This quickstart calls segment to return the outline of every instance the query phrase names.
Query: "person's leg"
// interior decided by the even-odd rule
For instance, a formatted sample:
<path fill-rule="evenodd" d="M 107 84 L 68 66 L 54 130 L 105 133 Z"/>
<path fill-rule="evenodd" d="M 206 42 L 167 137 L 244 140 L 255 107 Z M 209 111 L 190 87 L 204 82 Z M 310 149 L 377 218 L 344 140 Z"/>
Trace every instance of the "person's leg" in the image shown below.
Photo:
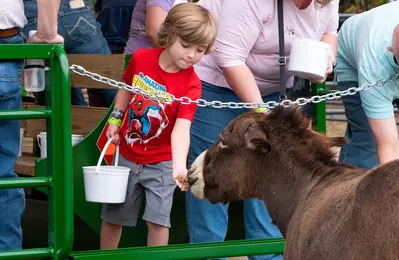
<path fill-rule="evenodd" d="M 111 54 L 108 44 L 101 31 L 101 26 L 95 19 L 94 15 L 88 8 L 84 8 L 79 11 L 70 9 L 69 6 L 62 4 L 60 8 L 59 21 L 62 25 L 61 35 L 66 37 L 65 44 L 65 49 L 68 54 Z M 109 107 L 112 103 L 116 95 L 117 89 L 88 89 L 89 103 L 90 106 L 103 107 Z M 63 0 L 62 3 L 66 3 L 70 1 Z M 76 30 L 76 28 L 81 28 L 80 30 Z M 88 7 L 87 1 L 85 2 Z"/>
<path fill-rule="evenodd" d="M 114 224 L 109 222 L 103 221 L 101 226 L 100 241 L 100 248 L 103 249 L 116 249 L 118 246 L 121 238 L 122 232 L 122 225 L 118 224 Z"/>
<path fill-rule="evenodd" d="M 339 160 L 345 163 L 350 164 L 367 169 L 371 169 L 379 164 L 376 148 L 373 135 L 369 125 L 368 120 L 361 105 L 360 95 L 358 94 L 341 97 L 345 108 L 345 114 L 348 121 L 346 132 L 346 136 L 348 143 L 342 146 L 340 151 Z M 358 87 L 358 83 L 354 81 L 338 82 L 341 91 L 352 87 Z"/>
<path fill-rule="evenodd" d="M 87 106 L 87 104 L 84 98 L 84 96 L 82 90 L 82 89 L 75 88 L 71 88 L 71 105 L 82 106 Z"/>
<path fill-rule="evenodd" d="M 244 218 L 246 239 L 274 238 L 281 238 L 282 236 L 278 228 L 274 225 L 265 205 L 265 204 L 262 200 L 254 199 L 249 199 L 244 201 Z M 273 255 L 269 255 L 249 256 L 249 260 L 278 260 L 282 259 L 282 254 L 274 254 Z M 263 102 L 272 101 L 277 101 L 279 97 L 279 93 L 263 97 Z"/>
<path fill-rule="evenodd" d="M 23 189 L 19 188 L 17 189 L 0 189 L 0 250 L 17 250 L 22 248 L 22 239 L 21 218 L 24 210 L 25 200 Z M 0 60 L 0 110 L 12 110 L 21 109 L 21 93 L 20 89 L 21 85 L 21 79 L 22 60 Z M 13 169 L 18 156 L 20 139 L 20 120 L 0 120 L 0 178 L 18 178 Z M 0 38 L 0 43 L 14 44 L 23 43 L 23 37 L 18 35 L 12 37 L 4 38 Z"/>
<path fill-rule="evenodd" d="M 196 199 L 189 190 L 186 194 L 186 210 L 188 229 L 190 239 L 190 243 L 221 241 L 225 239 L 228 223 L 228 204 L 224 205 L 220 203 L 213 205 L 205 200 Z M 209 107 L 198 107 L 196 112 L 194 121 L 191 128 L 191 142 L 188 157 L 188 161 L 189 165 L 193 163 L 197 156 L 205 150 L 219 138 L 219 134 L 230 121 L 244 111 L 243 109 L 230 109 L 226 108 L 222 109 Z M 213 86 L 203 81 L 202 99 L 211 100 L 219 100 L 223 102 L 232 101 L 239 102 L 238 97 L 230 90 Z"/>
<path fill-rule="evenodd" d="M 65 44 L 65 49 L 68 54 L 111 54 L 108 44 L 101 31 L 101 27 L 90 10 L 85 8 L 79 11 L 69 9 L 70 6 L 62 5 L 63 10 L 59 15 L 59 23 L 61 22 L 63 29 L 60 31 L 65 33 L 60 35 L 66 37 Z M 112 103 L 116 95 L 117 91 L 116 89 L 88 89 L 89 103 L 90 106 L 103 107 L 109 107 Z M 76 27 L 81 28 L 80 30 L 75 30 Z M 61 2 L 70 2 L 65 0 L 64 0 Z M 88 7 L 87 1 L 85 2 Z"/>
<path fill-rule="evenodd" d="M 64 37 L 64 46 L 67 54 L 111 54 L 108 44 L 101 31 L 101 26 L 95 19 L 94 15 L 89 8 L 88 2 L 84 0 L 86 7 L 77 9 L 70 9 L 69 4 L 69 0 L 61 0 L 61 2 L 58 17 L 58 33 Z M 113 101 L 117 91 L 116 89 L 89 89 L 88 92 L 90 106 L 96 106 L 109 107 Z M 25 11 L 28 21 L 28 25 L 23 31 L 25 35 L 28 35 L 29 30 L 36 30 L 37 26 L 37 0 L 28 0 L 24 2 L 25 6 Z M 78 105 L 88 105 L 80 101 L 84 100 L 82 92 L 71 90 L 71 97 L 72 101 L 76 101 Z"/>
<path fill-rule="evenodd" d="M 159 246 L 168 245 L 169 239 L 169 228 L 167 227 L 152 223 L 153 222 L 146 221 L 148 232 L 147 242 L 147 246 Z"/>
<path fill-rule="evenodd" d="M 90 106 L 99 107 L 110 107 L 112 104 L 115 98 L 117 91 L 117 89 L 88 89 L 89 103 Z"/>
<path fill-rule="evenodd" d="M 159 246 L 168 244 L 169 236 L 169 229 L 171 226 L 170 217 L 173 201 L 173 195 L 176 188 L 176 184 L 172 175 L 172 161 L 165 161 L 157 163 L 144 165 L 139 173 L 141 185 L 145 188 L 146 202 L 145 213 L 144 211 L 143 220 L 147 222 L 148 231 L 147 246 Z"/>
<path fill-rule="evenodd" d="M 102 222 L 100 238 L 100 249 L 114 249 L 118 247 L 122 232 L 122 226 L 136 226 L 138 216 L 141 204 L 142 198 L 141 194 L 142 188 L 139 182 L 139 177 L 135 173 L 137 169 L 137 164 L 133 163 L 121 156 L 119 156 L 119 166 L 130 168 L 130 171 L 126 196 L 125 202 L 116 204 L 104 204 L 102 210 L 101 218 L 103 222 Z"/>
<path fill-rule="evenodd" d="M 277 238 L 282 238 L 282 235 L 278 228 L 274 225 L 265 205 L 265 204 L 262 200 L 254 199 L 249 199 L 244 201 L 244 218 L 246 239 Z M 283 259 L 281 254 L 273 254 L 271 255 L 266 255 L 248 256 L 248 260 L 281 260 Z"/>

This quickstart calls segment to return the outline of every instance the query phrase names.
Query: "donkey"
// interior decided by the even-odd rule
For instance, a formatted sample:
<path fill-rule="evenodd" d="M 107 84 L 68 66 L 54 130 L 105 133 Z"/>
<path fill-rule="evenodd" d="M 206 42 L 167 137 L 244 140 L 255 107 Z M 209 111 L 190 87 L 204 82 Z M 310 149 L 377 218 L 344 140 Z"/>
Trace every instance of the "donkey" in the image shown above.
<path fill-rule="evenodd" d="M 279 106 L 268 114 L 249 112 L 241 115 L 232 121 L 222 132 L 218 141 L 196 159 L 189 171 L 188 178 L 193 195 L 201 199 L 206 199 L 213 203 L 225 202 L 250 198 L 258 198 L 264 201 L 273 220 L 286 239 L 284 260 L 388 260 L 399 259 L 399 161 L 393 161 L 370 170 L 362 169 L 337 162 L 332 147 L 341 145 L 345 142 L 345 138 L 329 138 L 308 128 L 309 120 L 295 108 L 286 108 Z"/>

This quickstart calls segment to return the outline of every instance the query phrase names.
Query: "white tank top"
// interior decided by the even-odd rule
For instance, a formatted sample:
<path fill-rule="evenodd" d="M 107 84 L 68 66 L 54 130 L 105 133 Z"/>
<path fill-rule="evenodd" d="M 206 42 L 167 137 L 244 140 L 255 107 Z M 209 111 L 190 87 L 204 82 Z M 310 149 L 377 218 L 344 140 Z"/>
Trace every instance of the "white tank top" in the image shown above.
<path fill-rule="evenodd" d="M 24 14 L 24 7 L 23 0 L 0 0 L 0 28 L 1 30 L 8 29 L 16 27 L 22 28 L 27 24 L 27 20 Z"/>

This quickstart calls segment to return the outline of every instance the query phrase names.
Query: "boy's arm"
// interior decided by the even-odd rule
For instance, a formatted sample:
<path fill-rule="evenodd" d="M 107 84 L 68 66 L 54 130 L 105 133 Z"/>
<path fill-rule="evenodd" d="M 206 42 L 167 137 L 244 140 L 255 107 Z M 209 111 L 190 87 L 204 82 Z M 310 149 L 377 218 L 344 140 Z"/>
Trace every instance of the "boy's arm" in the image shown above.
<path fill-rule="evenodd" d="M 132 93 L 127 90 L 123 89 L 119 89 L 117 93 L 115 102 L 114 109 L 118 109 L 124 111 L 125 113 L 128 106 L 132 96 L 131 97 Z M 123 80 L 125 84 L 129 85 L 133 85 L 133 80 L 135 71 L 136 63 L 137 62 L 136 57 L 138 55 L 138 51 L 137 53 L 133 54 L 124 73 L 123 74 Z"/>
<path fill-rule="evenodd" d="M 189 151 L 190 139 L 190 133 L 191 121 L 187 119 L 177 118 L 172 133 L 171 138 L 172 152 L 173 172 L 172 170 L 173 177 L 181 190 L 186 190 L 186 188 L 175 178 L 180 175 L 185 178 L 187 174 L 187 166 L 186 168 L 188 149 Z"/>
<path fill-rule="evenodd" d="M 131 97 L 131 93 L 128 91 L 124 89 L 119 89 L 117 93 L 115 102 L 114 109 L 118 109 L 121 110 L 125 112 L 129 104 Z"/>

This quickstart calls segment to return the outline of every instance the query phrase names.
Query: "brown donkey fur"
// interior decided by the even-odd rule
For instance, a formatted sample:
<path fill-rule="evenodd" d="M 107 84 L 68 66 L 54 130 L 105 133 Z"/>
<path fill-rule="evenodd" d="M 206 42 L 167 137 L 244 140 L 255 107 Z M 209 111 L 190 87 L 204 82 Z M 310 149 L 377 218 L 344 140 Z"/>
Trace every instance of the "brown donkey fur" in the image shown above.
<path fill-rule="evenodd" d="M 273 220 L 286 238 L 286 246 L 283 260 L 383 260 L 399 259 L 399 161 L 394 161 L 369 171 L 339 163 L 334 158 L 334 153 L 331 148 L 342 143 L 342 138 L 330 138 L 308 129 L 309 121 L 297 109 L 278 107 L 268 114 L 248 112 L 236 118 L 221 133 L 220 140 L 211 146 L 206 153 L 202 169 L 203 175 L 195 176 L 196 168 L 189 171 L 189 180 L 192 185 L 192 190 L 203 181 L 205 185 L 202 191 L 206 199 L 213 203 L 254 198 L 264 199 Z M 201 197 L 200 193 L 193 192 L 194 196 Z"/>

